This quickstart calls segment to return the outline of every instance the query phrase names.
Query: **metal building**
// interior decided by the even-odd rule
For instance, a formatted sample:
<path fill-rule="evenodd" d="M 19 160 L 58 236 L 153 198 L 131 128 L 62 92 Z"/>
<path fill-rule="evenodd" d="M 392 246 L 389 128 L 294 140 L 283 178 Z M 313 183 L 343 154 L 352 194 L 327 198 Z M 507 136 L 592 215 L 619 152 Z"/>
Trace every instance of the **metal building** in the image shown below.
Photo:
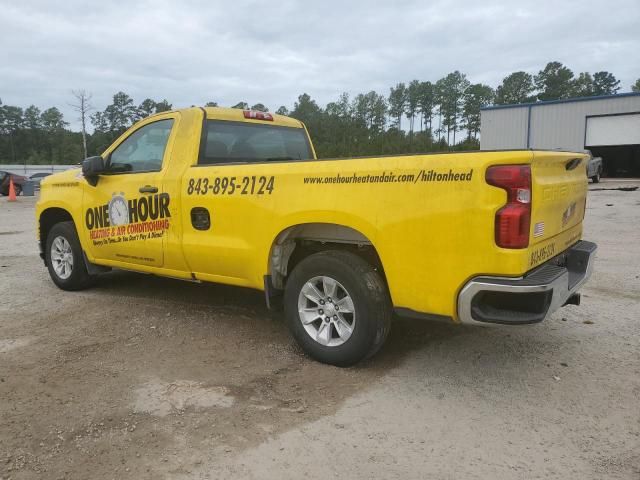
<path fill-rule="evenodd" d="M 576 151 L 590 150 L 594 156 L 603 157 L 605 176 L 640 176 L 640 93 L 625 93 L 616 95 L 591 97 L 513 105 L 492 106 L 481 109 L 481 150 L 534 148 L 535 149 L 556 149 Z"/>

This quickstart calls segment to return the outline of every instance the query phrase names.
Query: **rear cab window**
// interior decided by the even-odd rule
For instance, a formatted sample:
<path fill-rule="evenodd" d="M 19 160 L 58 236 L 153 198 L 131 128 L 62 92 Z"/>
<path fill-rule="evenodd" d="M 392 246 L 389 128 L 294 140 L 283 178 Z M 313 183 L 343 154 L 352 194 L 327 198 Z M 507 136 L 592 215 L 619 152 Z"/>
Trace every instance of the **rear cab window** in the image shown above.
<path fill-rule="evenodd" d="M 308 160 L 313 158 L 308 139 L 305 130 L 301 128 L 217 120 L 207 120 L 203 134 L 198 164 L 203 165 L 230 163 L 262 163 L 274 161 Z"/>

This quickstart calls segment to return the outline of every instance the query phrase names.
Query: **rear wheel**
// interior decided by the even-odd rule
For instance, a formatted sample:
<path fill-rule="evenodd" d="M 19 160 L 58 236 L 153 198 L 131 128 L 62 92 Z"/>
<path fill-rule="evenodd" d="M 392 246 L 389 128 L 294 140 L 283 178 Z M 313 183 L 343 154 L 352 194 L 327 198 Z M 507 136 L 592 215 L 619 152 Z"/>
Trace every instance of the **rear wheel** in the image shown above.
<path fill-rule="evenodd" d="M 14 184 L 14 187 L 15 195 L 18 196 L 20 195 L 22 190 L 21 186 Z"/>
<path fill-rule="evenodd" d="M 387 288 L 380 274 L 369 264 L 357 255 L 341 251 L 327 251 L 311 255 L 300 262 L 289 277 L 285 290 L 285 314 L 289 328 L 297 342 L 308 355 L 321 362 L 343 367 L 350 366 L 376 353 L 384 342 L 390 330 L 391 316 L 391 306 Z"/>
<path fill-rule="evenodd" d="M 601 175 L 601 171 L 600 173 L 599 169 L 595 176 L 592 177 L 593 184 L 594 183 L 599 183 L 600 181 Z"/>
<path fill-rule="evenodd" d="M 60 288 L 64 290 L 80 290 L 88 287 L 93 283 L 94 277 L 88 274 L 81 246 L 73 222 L 67 221 L 55 224 L 48 233 L 47 238 L 45 251 L 47 266 L 51 277 L 54 283 Z"/>

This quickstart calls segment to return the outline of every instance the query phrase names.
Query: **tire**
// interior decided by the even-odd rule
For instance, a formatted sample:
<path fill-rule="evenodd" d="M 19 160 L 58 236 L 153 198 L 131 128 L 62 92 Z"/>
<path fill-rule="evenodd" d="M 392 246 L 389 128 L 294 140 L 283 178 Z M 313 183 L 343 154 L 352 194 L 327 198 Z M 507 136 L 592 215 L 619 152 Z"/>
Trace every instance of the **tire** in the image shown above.
<path fill-rule="evenodd" d="M 297 265 L 289 277 L 285 288 L 284 301 L 286 322 L 295 340 L 309 356 L 320 362 L 341 367 L 348 367 L 374 355 L 383 345 L 390 330 L 392 314 L 391 303 L 387 287 L 379 273 L 366 261 L 354 254 L 342 251 L 325 251 L 308 256 Z M 336 298 L 331 298 L 331 284 L 330 280 L 336 283 L 333 293 Z M 307 324 L 303 325 L 303 315 L 307 320 Z M 315 315 L 318 319 L 311 321 Z M 342 304 L 342 312 L 338 307 Z"/>
<path fill-rule="evenodd" d="M 21 186 L 17 185 L 14 185 L 14 189 L 15 193 L 16 196 L 20 196 L 22 190 Z"/>
<path fill-rule="evenodd" d="M 55 224 L 48 233 L 45 250 L 46 263 L 52 280 L 60 289 L 70 291 L 75 291 L 87 288 L 93 284 L 95 277 L 89 274 L 85 263 L 83 253 L 74 224 L 70 221 L 66 221 Z M 62 251 L 62 258 L 71 258 L 71 267 L 69 268 L 68 262 L 58 260 L 54 257 L 61 258 Z M 61 267 L 61 263 L 66 265 L 67 268 Z M 53 248 L 55 252 L 55 256 L 52 252 Z"/>
<path fill-rule="evenodd" d="M 595 176 L 592 177 L 592 182 L 595 183 L 599 183 L 600 181 L 600 175 L 601 175 L 599 171 L 598 171 Z"/>

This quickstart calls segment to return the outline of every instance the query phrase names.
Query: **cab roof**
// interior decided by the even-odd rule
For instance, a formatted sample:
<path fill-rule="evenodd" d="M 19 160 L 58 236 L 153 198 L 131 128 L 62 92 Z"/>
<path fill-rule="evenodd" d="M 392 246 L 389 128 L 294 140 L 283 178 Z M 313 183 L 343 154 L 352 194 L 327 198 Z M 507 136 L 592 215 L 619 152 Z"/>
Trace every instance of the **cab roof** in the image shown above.
<path fill-rule="evenodd" d="M 244 112 L 261 113 L 250 110 L 246 110 L 234 108 L 214 107 L 188 107 L 190 108 L 174 109 L 167 111 L 154 113 L 145 118 L 150 118 L 172 112 L 192 112 L 205 110 L 208 119 L 213 120 L 232 121 L 262 124 L 269 124 L 297 128 L 303 128 L 303 123 L 293 118 L 268 112 L 273 120 L 267 120 L 256 118 L 246 118 Z"/>

